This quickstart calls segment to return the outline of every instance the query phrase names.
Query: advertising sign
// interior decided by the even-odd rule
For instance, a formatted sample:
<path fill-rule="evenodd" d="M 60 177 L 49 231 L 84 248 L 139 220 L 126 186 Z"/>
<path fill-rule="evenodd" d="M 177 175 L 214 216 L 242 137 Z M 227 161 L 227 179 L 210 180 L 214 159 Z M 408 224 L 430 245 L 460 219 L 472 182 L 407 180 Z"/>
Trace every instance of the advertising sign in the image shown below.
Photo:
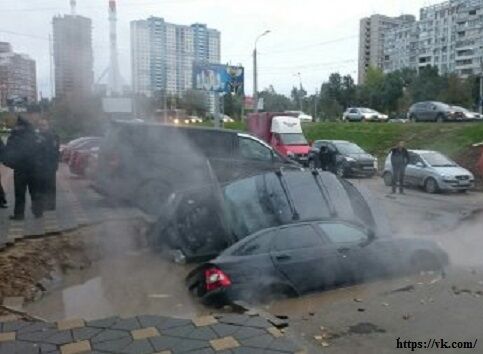
<path fill-rule="evenodd" d="M 215 64 L 195 63 L 193 73 L 194 77 L 194 81 L 193 85 L 195 89 L 221 93 L 230 93 L 243 94 L 244 90 L 244 67 Z"/>

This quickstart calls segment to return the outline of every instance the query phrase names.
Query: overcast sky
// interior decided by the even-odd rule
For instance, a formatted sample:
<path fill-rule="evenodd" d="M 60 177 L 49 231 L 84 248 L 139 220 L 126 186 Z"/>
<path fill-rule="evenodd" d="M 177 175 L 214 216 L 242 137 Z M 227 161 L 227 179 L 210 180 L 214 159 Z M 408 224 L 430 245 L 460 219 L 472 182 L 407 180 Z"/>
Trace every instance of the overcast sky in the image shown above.
<path fill-rule="evenodd" d="M 312 94 L 332 71 L 357 76 L 358 28 L 360 18 L 377 13 L 395 16 L 405 13 L 417 15 L 420 7 L 440 2 L 433 0 L 253 0 L 118 0 L 118 29 L 121 72 L 126 83 L 130 83 L 130 60 L 129 21 L 155 16 L 164 17 L 166 21 L 179 24 L 206 23 L 209 27 L 218 29 L 222 35 L 222 63 L 243 64 L 246 69 L 246 93 L 252 94 L 252 54 L 255 38 L 267 29 L 273 32 L 259 41 L 259 86 L 261 90 L 272 83 L 277 91 L 288 94 L 293 85 L 298 85 L 297 73 L 301 74 L 303 86 Z M 36 60 L 39 88 L 44 96 L 50 96 L 49 55 L 48 35 L 52 33 L 52 16 L 69 12 L 69 0 L 0 0 L 0 41 L 10 41 L 16 51 L 28 54 Z M 77 0 L 77 13 L 93 19 L 93 41 L 96 79 L 108 65 L 108 0 Z"/>

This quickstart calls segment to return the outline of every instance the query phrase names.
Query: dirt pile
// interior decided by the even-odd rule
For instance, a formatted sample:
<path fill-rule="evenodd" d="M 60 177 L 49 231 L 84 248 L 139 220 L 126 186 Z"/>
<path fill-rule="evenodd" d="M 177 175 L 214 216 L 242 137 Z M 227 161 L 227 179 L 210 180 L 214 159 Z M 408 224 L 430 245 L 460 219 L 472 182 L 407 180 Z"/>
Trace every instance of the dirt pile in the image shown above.
<path fill-rule="evenodd" d="M 0 298 L 2 302 L 5 297 L 23 297 L 26 302 L 32 301 L 40 297 L 50 283 L 60 278 L 62 274 L 71 269 L 82 269 L 89 266 L 90 261 L 85 252 L 84 242 L 80 238 L 78 234 L 73 235 L 53 237 L 33 240 L 28 240 L 18 243 L 13 247 L 0 253 Z"/>
<path fill-rule="evenodd" d="M 483 190 L 483 177 L 477 169 L 476 166 L 480 158 L 481 154 L 481 147 L 472 147 L 467 149 L 464 153 L 460 154 L 456 160 L 460 165 L 466 168 L 472 172 L 475 176 L 475 185 L 478 190 Z"/>

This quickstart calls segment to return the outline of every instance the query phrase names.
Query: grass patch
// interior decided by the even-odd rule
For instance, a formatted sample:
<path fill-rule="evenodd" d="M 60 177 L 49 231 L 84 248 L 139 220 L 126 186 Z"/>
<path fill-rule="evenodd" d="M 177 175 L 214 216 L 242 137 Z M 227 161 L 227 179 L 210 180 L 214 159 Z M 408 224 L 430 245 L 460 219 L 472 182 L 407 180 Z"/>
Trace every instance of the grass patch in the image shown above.
<path fill-rule="evenodd" d="M 379 123 L 310 123 L 304 125 L 304 131 L 307 138 L 312 141 L 319 139 L 346 140 L 355 142 L 367 151 L 383 158 L 390 149 L 402 140 L 406 141 L 407 147 L 411 149 L 421 149 L 436 150 L 455 158 L 465 151 L 473 144 L 483 141 L 483 123 L 446 123 L 442 124 L 432 123 L 409 123 L 405 124 Z"/>

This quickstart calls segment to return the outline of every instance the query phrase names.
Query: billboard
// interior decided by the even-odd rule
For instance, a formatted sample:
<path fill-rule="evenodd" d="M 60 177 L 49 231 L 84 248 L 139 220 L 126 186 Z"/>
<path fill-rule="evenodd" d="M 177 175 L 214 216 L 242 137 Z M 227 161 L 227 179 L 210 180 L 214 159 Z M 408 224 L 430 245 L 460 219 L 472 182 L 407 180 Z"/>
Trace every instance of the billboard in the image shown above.
<path fill-rule="evenodd" d="M 240 66 L 233 66 L 218 64 L 195 63 L 193 70 L 193 86 L 195 89 L 221 93 L 230 93 L 243 94 L 244 90 L 244 68 Z"/>

